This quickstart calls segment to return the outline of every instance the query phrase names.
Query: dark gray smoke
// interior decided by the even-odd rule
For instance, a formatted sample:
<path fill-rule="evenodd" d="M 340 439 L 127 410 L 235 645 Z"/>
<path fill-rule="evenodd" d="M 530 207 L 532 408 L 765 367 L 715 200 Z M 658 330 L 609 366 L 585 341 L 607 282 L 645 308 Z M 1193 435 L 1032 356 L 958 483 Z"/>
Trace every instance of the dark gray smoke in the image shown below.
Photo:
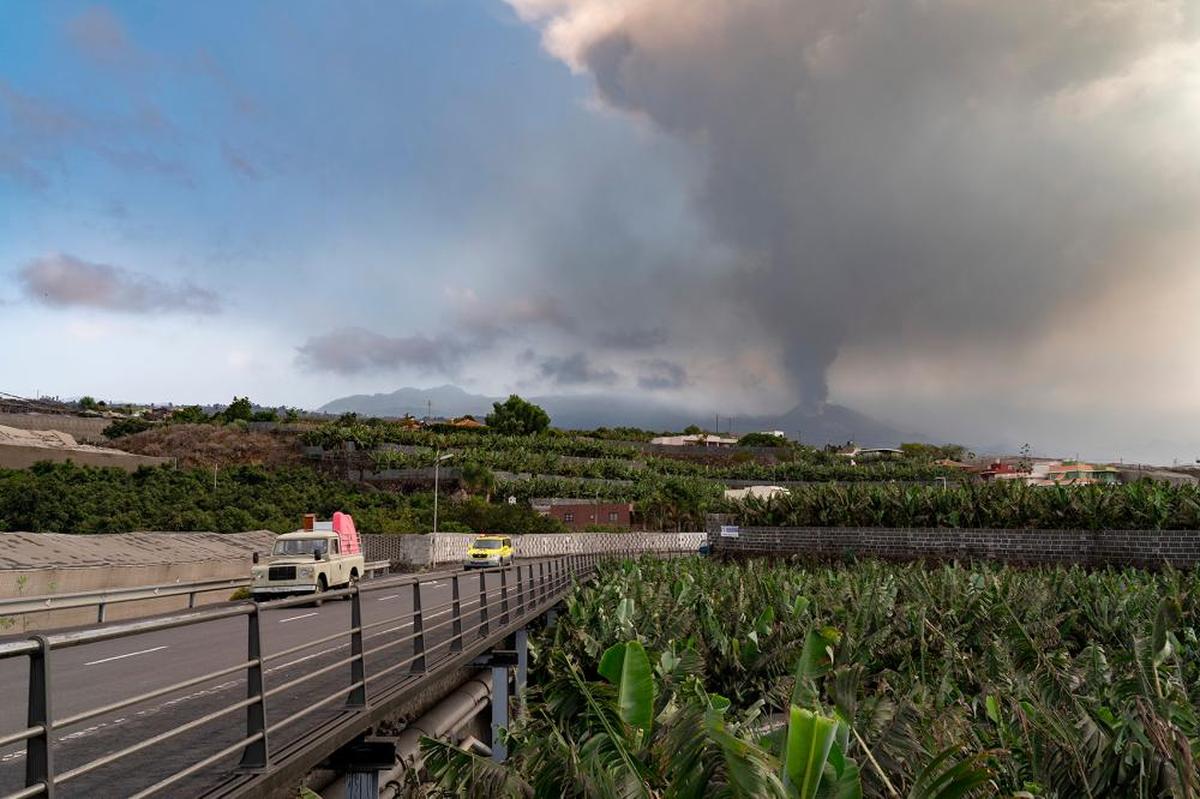
<path fill-rule="evenodd" d="M 509 0 L 524 18 L 542 27 L 546 49 L 592 79 L 603 103 L 645 120 L 702 152 L 706 169 L 693 200 L 715 236 L 735 252 L 736 263 L 715 288 L 721 301 L 738 300 L 768 333 L 800 399 L 813 404 L 826 399 L 828 369 L 845 345 L 916 348 L 1008 337 L 1016 347 L 1052 323 L 1057 312 L 1089 301 L 1134 267 L 1155 283 L 1181 265 L 1165 243 L 1180 239 L 1200 215 L 1200 4 L 1187 0 L 1061 0 L 748 0 Z"/>

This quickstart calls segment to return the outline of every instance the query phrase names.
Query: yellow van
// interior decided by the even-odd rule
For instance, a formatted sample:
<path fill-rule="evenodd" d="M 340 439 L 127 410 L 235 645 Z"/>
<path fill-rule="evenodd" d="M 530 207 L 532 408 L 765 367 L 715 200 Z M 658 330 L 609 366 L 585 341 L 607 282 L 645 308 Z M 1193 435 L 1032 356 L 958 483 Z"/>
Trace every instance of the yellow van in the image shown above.
<path fill-rule="evenodd" d="M 467 553 L 466 568 L 486 568 L 507 565 L 511 563 L 515 555 L 511 537 L 493 534 L 484 534 L 477 537 L 470 545 Z"/>

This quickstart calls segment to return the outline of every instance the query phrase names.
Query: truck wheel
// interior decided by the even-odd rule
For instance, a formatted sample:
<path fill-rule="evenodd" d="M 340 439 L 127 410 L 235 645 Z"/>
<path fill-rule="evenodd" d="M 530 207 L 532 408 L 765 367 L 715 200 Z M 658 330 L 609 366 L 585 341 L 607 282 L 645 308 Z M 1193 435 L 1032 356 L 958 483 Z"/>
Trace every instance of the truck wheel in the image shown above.
<path fill-rule="evenodd" d="M 315 597 L 313 603 L 313 607 L 321 607 L 324 600 L 320 597 L 328 589 L 326 578 L 323 574 L 318 576 Z"/>

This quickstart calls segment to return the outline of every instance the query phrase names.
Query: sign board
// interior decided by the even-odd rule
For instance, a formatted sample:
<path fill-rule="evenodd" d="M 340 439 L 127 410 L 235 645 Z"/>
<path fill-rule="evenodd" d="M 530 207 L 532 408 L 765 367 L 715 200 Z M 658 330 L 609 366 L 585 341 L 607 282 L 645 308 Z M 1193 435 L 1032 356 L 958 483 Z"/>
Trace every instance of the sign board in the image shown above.
<path fill-rule="evenodd" d="M 720 537 L 736 538 L 739 537 L 739 533 L 740 531 L 738 526 L 722 525 L 720 529 Z"/>

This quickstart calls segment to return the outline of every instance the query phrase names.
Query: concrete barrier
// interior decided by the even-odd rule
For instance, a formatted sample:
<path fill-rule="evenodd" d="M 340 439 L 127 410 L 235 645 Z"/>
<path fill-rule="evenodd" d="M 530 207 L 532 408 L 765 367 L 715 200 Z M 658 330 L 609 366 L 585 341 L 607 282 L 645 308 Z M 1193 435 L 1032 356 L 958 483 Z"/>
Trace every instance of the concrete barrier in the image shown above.
<path fill-rule="evenodd" d="M 234 534 L 202 533 L 134 533 L 103 535 L 0 533 L 0 598 L 14 598 L 188 582 L 223 578 L 234 579 L 248 576 L 252 552 L 268 552 L 276 535 L 268 530 Z M 81 608 L 0 617 L 0 634 L 92 623 L 97 615 L 95 609 Z M 107 617 L 111 620 L 134 618 L 187 607 L 187 595 L 150 599 L 113 605 Z M 228 600 L 229 592 L 212 592 L 196 596 L 197 604 Z"/>
<path fill-rule="evenodd" d="M 668 533 L 631 533 L 578 533 L 511 536 L 517 557 L 542 557 L 565 554 L 602 553 L 629 550 L 637 552 L 695 552 L 707 540 L 704 532 Z M 465 561 L 467 549 L 475 534 L 439 533 L 435 534 L 363 534 L 364 551 L 368 560 L 387 560 L 414 568 Z"/>

